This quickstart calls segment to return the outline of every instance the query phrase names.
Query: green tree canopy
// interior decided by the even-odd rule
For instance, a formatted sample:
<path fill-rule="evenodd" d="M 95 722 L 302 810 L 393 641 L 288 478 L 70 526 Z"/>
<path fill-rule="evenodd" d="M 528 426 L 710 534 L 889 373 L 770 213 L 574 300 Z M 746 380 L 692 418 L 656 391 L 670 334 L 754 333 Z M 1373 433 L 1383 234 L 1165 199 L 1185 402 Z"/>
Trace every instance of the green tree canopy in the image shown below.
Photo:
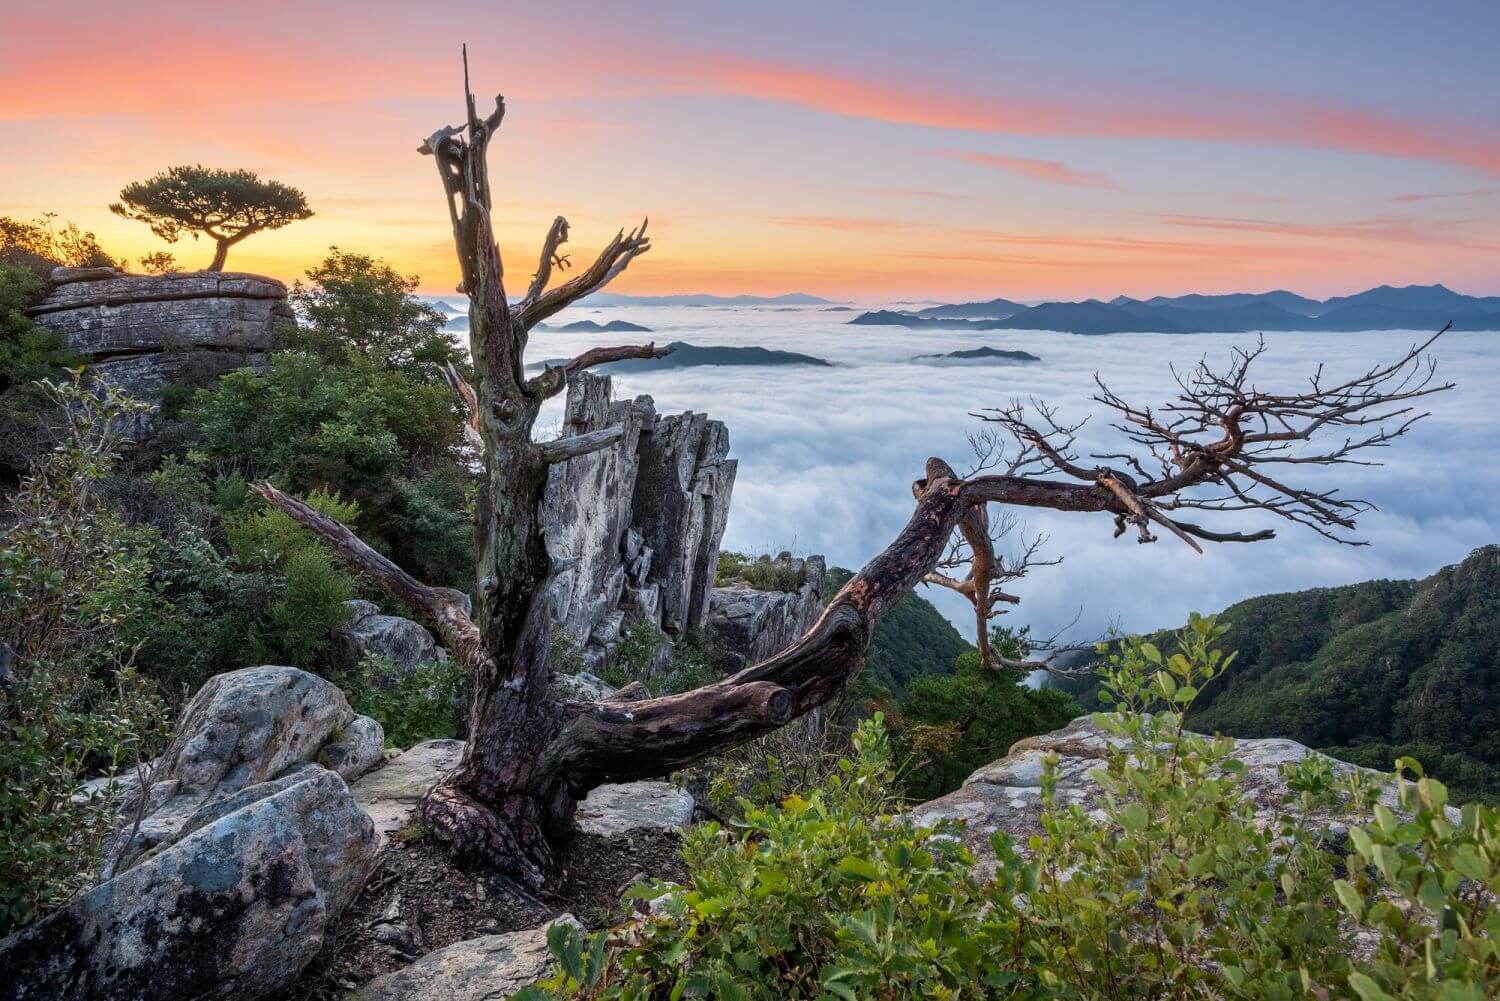
<path fill-rule="evenodd" d="M 288 346 L 312 352 L 334 364 L 367 362 L 433 382 L 442 382 L 441 367 L 450 363 L 462 367 L 467 359 L 455 340 L 445 330 L 445 316 L 412 296 L 419 278 L 402 276 L 384 262 L 363 254 L 345 253 L 332 246 L 328 258 L 307 272 L 308 284 L 296 283 L 290 299 L 305 325 L 287 336 Z"/>
<path fill-rule="evenodd" d="M 313 214 L 302 191 L 279 182 L 261 179 L 250 170 L 225 170 L 193 165 L 174 166 L 148 180 L 130 183 L 120 192 L 120 201 L 109 206 L 115 214 L 147 223 L 154 234 L 173 244 L 185 233 L 208 236 L 216 242 L 215 257 L 207 270 L 222 271 L 229 248 L 256 232 L 277 229 Z"/>

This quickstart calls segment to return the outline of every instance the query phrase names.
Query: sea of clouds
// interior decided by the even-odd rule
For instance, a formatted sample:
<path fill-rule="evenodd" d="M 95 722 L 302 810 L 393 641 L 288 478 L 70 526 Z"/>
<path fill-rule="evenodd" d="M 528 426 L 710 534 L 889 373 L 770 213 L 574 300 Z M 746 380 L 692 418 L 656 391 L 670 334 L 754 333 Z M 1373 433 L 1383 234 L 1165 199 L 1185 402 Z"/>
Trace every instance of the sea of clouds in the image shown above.
<path fill-rule="evenodd" d="M 1226 360 L 1232 346 L 1253 341 L 1254 334 L 1124 334 L 1094 337 L 1030 331 L 939 331 L 847 325 L 852 313 L 806 308 L 625 307 L 591 308 L 585 304 L 552 321 L 626 319 L 652 328 L 652 335 L 535 333 L 528 356 L 531 360 L 575 354 L 598 344 L 650 339 L 708 345 L 754 345 L 821 356 L 835 367 L 700 367 L 614 377 L 616 396 L 652 395 L 661 413 L 694 409 L 726 422 L 739 470 L 724 546 L 749 552 L 823 553 L 832 564 L 858 568 L 895 536 L 914 509 L 910 487 L 930 455 L 942 456 L 962 473 L 972 460 L 967 435 L 980 426 L 971 413 L 1034 396 L 1058 405 L 1065 419 L 1094 415 L 1079 439 L 1083 450 L 1119 451 L 1121 442 L 1092 396 L 1096 372 L 1129 401 L 1159 405 L 1176 391 L 1168 366 Z M 1385 465 L 1293 469 L 1379 506 L 1359 521 L 1366 547 L 1341 546 L 1299 526 L 1265 515 L 1217 516 L 1194 512 L 1192 520 L 1222 528 L 1274 527 L 1278 538 L 1253 545 L 1214 545 L 1201 557 L 1171 538 L 1142 546 L 1130 535 L 1115 539 L 1110 516 L 1018 511 L 1026 532 L 1048 535 L 1047 554 L 1063 560 L 1013 585 L 1024 601 L 1009 617 L 1046 636 L 1079 617 L 1070 635 L 1088 640 L 1113 624 L 1132 631 L 1180 625 L 1189 611 L 1215 612 L 1244 597 L 1366 580 L 1422 577 L 1500 538 L 1500 354 L 1495 333 L 1445 335 L 1435 347 L 1440 376 L 1458 387 L 1424 402 L 1433 414 L 1392 446 L 1372 454 Z M 1255 382 L 1263 389 L 1296 391 L 1319 364 L 1331 375 L 1350 374 L 1401 354 L 1421 333 L 1269 333 Z M 931 363 L 912 358 L 982 345 L 1030 351 L 1041 363 Z M 924 591 L 968 635 L 971 621 L 961 600 L 939 588 Z M 538 424 L 539 438 L 556 432 L 562 404 L 554 400 Z"/>

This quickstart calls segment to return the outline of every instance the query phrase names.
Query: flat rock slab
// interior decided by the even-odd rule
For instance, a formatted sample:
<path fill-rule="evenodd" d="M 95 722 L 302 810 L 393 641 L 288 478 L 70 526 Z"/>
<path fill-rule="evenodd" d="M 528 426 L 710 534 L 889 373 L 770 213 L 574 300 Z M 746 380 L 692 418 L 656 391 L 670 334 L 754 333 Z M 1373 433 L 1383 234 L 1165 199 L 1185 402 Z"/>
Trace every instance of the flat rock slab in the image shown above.
<path fill-rule="evenodd" d="M 582 832 L 608 837 L 643 829 L 675 830 L 686 826 L 691 822 L 694 806 L 694 798 L 683 789 L 666 782 L 644 781 L 602 786 L 591 791 L 576 808 L 576 823 Z"/>
<path fill-rule="evenodd" d="M 364 775 L 350 787 L 356 801 L 370 816 L 374 822 L 379 842 L 383 845 L 393 833 L 408 824 L 412 811 L 431 788 L 458 763 L 464 747 L 464 741 L 452 739 L 438 739 L 415 745 L 390 761 L 385 767 Z"/>
<path fill-rule="evenodd" d="M 549 974 L 552 964 L 546 941 L 547 925 L 529 930 L 481 937 L 458 942 L 428 954 L 409 966 L 377 978 L 351 995 L 351 1001 L 483 1001 L 505 998 Z M 564 914 L 553 923 L 577 923 L 571 916 Z"/>

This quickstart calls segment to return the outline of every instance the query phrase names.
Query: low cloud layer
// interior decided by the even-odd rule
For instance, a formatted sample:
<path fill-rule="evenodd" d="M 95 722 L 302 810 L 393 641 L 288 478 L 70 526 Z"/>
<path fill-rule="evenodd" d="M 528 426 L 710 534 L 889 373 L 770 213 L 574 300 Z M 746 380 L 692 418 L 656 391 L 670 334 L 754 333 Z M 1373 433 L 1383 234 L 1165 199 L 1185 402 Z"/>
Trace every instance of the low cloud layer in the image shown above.
<path fill-rule="evenodd" d="M 929 455 L 941 455 L 962 471 L 971 458 L 966 436 L 979 425 L 970 413 L 1032 395 L 1059 405 L 1065 418 L 1096 414 L 1079 441 L 1086 450 L 1118 451 L 1119 441 L 1089 398 L 1097 370 L 1122 397 L 1156 405 L 1171 396 L 1170 364 L 1190 365 L 1203 355 L 1219 361 L 1248 335 L 1115 335 L 1100 338 L 1020 330 L 978 333 L 850 327 L 839 314 L 738 309 L 581 309 L 570 311 L 566 320 L 624 318 L 652 327 L 657 341 L 682 339 L 701 344 L 754 345 L 813 354 L 834 362 L 834 368 L 704 368 L 616 378 L 616 395 L 651 394 L 662 412 L 697 409 L 727 422 L 740 470 L 724 545 L 737 549 L 825 553 L 833 563 L 856 568 L 889 543 L 914 508 L 909 486 Z M 1376 457 L 1384 467 L 1315 468 L 1307 473 L 1379 506 L 1359 523 L 1367 548 L 1343 547 L 1280 519 L 1235 514 L 1215 521 L 1215 527 L 1274 527 L 1279 537 L 1263 544 L 1211 547 L 1203 557 L 1168 539 L 1146 546 L 1113 535 L 1109 517 L 1021 510 L 1025 530 L 1049 535 L 1048 553 L 1064 559 L 1015 586 L 1024 601 L 1011 617 L 1046 635 L 1082 613 L 1073 634 L 1084 639 L 1114 622 L 1134 631 L 1180 624 L 1191 610 L 1214 611 L 1250 595 L 1375 579 L 1421 577 L 1500 537 L 1500 466 L 1491 461 L 1500 432 L 1500 415 L 1491 404 L 1500 390 L 1500 363 L 1489 334 L 1449 334 L 1436 345 L 1441 374 L 1459 387 L 1430 401 L 1433 416 Z M 1349 373 L 1400 354 L 1414 339 L 1411 333 L 1270 333 L 1256 382 L 1262 389 L 1298 388 L 1319 363 L 1332 374 Z M 913 356 L 984 346 L 1032 352 L 1040 364 L 952 366 L 913 362 Z M 531 347 L 537 358 L 577 353 L 612 336 L 544 334 Z M 929 587 L 928 595 L 967 632 L 965 607 Z"/>

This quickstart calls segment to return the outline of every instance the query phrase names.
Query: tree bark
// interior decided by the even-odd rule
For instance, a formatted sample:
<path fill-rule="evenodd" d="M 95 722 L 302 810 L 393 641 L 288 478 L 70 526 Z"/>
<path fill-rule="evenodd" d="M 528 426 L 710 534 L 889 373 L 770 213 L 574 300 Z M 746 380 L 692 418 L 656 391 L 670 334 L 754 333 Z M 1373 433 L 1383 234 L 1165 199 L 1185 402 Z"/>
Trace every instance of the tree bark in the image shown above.
<path fill-rule="evenodd" d="M 215 254 L 210 265 L 204 270 L 215 272 L 220 272 L 224 269 L 227 259 L 227 255 L 231 242 L 225 238 L 215 238 L 216 242 Z"/>

